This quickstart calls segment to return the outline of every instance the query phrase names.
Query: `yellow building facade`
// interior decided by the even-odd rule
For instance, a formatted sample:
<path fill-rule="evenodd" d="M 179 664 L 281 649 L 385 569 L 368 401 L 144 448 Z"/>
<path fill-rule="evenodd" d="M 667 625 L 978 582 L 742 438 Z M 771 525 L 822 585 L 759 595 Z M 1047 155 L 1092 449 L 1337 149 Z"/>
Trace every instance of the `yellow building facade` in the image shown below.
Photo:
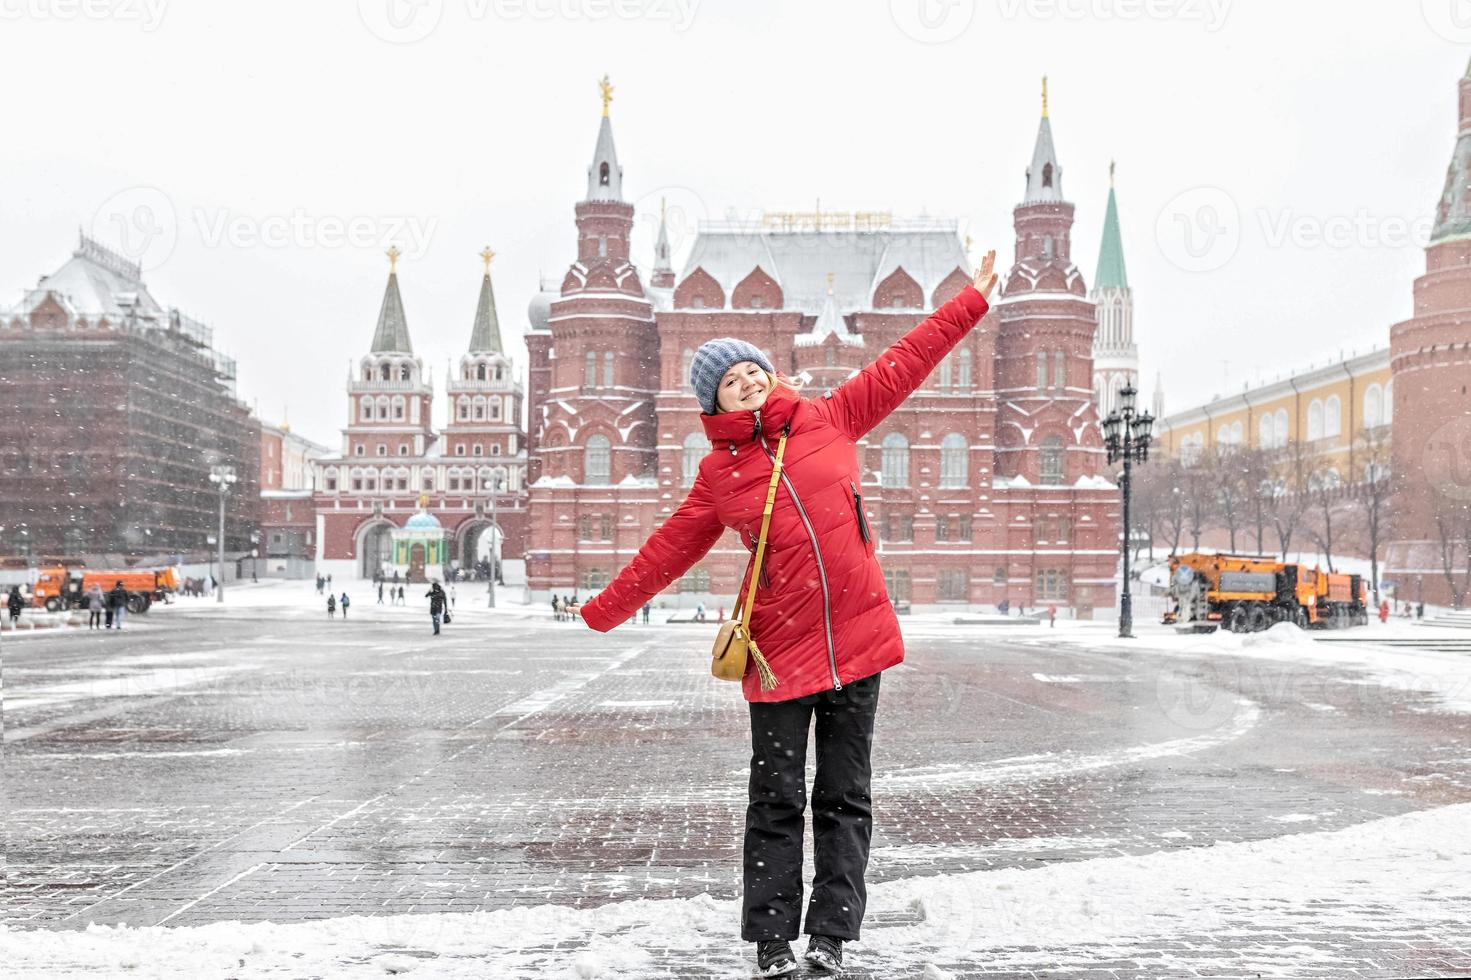
<path fill-rule="evenodd" d="M 1394 395 L 1387 347 L 1322 364 L 1200 405 L 1166 415 L 1156 423 L 1157 445 L 1162 452 L 1187 462 L 1228 447 L 1284 451 L 1292 443 L 1300 447 L 1303 463 L 1314 472 L 1336 475 L 1335 482 L 1352 483 L 1361 479 L 1366 461 L 1362 459 L 1365 430 L 1372 431 L 1376 443 L 1387 445 Z"/>

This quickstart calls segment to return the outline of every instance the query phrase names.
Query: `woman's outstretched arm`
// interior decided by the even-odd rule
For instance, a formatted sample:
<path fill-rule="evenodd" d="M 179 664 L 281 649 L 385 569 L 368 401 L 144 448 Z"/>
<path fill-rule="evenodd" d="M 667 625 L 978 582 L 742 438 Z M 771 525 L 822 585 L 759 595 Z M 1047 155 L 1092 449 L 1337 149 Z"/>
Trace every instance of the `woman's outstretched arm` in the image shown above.
<path fill-rule="evenodd" d="M 832 391 L 830 397 L 816 402 L 830 412 L 835 422 L 854 439 L 861 438 L 900 405 L 984 316 L 989 309 L 988 298 L 998 279 L 994 271 L 995 253 L 993 249 L 985 256 L 973 282 L 909 332 L 864 369 Z"/>
<path fill-rule="evenodd" d="M 680 577 L 712 548 L 724 530 L 717 517 L 713 496 L 703 474 L 699 472 L 687 497 L 675 511 L 649 538 L 634 557 L 605 588 L 582 607 L 582 619 L 593 629 L 604 633 L 625 621 L 656 595 Z"/>

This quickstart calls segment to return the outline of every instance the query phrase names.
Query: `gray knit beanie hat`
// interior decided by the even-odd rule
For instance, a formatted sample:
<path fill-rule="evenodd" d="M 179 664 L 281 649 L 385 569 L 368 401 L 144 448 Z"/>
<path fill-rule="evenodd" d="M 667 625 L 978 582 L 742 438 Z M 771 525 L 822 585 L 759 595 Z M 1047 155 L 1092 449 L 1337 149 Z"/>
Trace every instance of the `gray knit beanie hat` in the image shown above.
<path fill-rule="evenodd" d="M 774 368 L 764 353 L 750 343 L 734 338 L 719 338 L 704 343 L 696 352 L 691 363 L 690 383 L 705 414 L 716 414 L 718 385 L 728 370 L 736 364 L 745 361 L 754 362 L 769 373 L 775 374 Z"/>

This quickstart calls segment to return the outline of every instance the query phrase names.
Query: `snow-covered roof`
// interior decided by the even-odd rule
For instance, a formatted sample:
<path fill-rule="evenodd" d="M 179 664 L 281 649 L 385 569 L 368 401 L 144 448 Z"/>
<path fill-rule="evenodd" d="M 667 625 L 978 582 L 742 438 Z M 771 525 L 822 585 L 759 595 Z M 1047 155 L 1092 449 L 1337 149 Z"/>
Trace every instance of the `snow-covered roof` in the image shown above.
<path fill-rule="evenodd" d="M 916 219 L 869 230 L 773 230 L 760 223 L 702 221 L 680 280 L 700 268 L 716 280 L 729 298 L 736 285 L 758 267 L 782 288 L 785 308 L 817 314 L 827 299 L 828 275 L 832 276 L 833 297 L 838 310 L 871 310 L 874 290 L 900 266 L 923 290 L 927 300 L 946 275 L 970 268 L 955 220 Z"/>
<path fill-rule="evenodd" d="M 9 313 L 20 316 L 27 316 L 51 293 L 56 294 L 73 316 L 95 320 L 104 317 L 114 322 L 130 319 L 139 322 L 154 322 L 161 327 L 167 323 L 167 311 L 151 294 L 141 278 L 141 266 L 118 253 L 83 235 L 71 258 L 53 273 L 43 277 Z"/>

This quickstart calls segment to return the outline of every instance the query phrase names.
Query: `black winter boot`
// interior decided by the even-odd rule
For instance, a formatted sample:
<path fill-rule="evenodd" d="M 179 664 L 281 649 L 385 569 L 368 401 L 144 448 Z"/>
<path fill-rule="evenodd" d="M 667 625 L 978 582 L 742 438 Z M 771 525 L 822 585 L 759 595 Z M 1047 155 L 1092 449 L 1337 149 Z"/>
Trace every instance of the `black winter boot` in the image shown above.
<path fill-rule="evenodd" d="M 822 974 L 830 976 L 839 976 L 842 972 L 842 939 L 820 935 L 812 935 L 804 957 L 812 968 Z"/>
<path fill-rule="evenodd" d="M 797 964 L 789 942 L 780 939 L 757 942 L 757 966 L 756 977 L 771 977 L 788 976 L 796 972 Z"/>

